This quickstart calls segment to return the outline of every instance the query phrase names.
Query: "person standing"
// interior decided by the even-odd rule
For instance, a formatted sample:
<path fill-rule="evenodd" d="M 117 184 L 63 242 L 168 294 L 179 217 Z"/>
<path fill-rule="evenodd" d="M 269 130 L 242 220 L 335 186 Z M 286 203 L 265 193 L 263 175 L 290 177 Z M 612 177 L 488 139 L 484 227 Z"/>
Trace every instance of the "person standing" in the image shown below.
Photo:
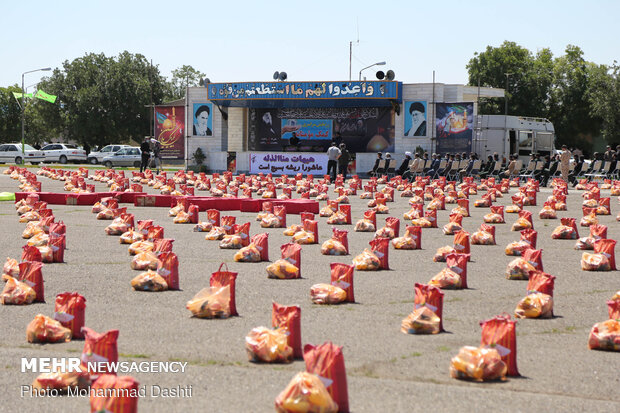
<path fill-rule="evenodd" d="M 340 149 L 337 146 L 335 141 L 332 141 L 330 148 L 327 151 L 328 158 L 327 171 L 327 175 L 330 175 L 332 181 L 335 181 L 337 173 L 338 159 L 340 157 L 341 153 Z"/>
<path fill-rule="evenodd" d="M 347 175 L 347 171 L 350 160 L 350 155 L 346 148 L 346 144 L 345 143 L 341 143 L 339 147 L 341 154 L 339 158 L 338 157 L 339 174 L 341 174 L 346 181 Z"/>
<path fill-rule="evenodd" d="M 160 174 L 159 173 L 161 166 L 161 145 L 159 141 L 154 138 L 151 138 L 151 149 L 153 156 L 154 166 L 156 169 L 156 174 Z"/>
<path fill-rule="evenodd" d="M 145 171 L 148 167 L 150 156 L 150 150 L 149 137 L 145 137 L 140 147 L 141 153 L 141 162 L 140 171 L 141 173 Z"/>
<path fill-rule="evenodd" d="M 570 164 L 571 154 L 568 150 L 566 145 L 562 145 L 562 152 L 560 156 L 560 167 L 562 178 L 565 182 L 569 183 L 569 170 Z"/>

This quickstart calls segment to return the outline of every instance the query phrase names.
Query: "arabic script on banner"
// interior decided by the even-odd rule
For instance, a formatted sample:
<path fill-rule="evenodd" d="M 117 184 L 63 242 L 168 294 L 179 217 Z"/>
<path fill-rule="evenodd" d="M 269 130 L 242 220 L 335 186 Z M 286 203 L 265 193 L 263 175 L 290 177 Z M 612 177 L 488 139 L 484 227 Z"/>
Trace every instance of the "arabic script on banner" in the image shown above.
<path fill-rule="evenodd" d="M 326 174 L 328 157 L 324 154 L 272 153 L 250 153 L 250 174 L 266 173 L 293 175 L 300 173 L 305 174 L 322 175 Z"/>

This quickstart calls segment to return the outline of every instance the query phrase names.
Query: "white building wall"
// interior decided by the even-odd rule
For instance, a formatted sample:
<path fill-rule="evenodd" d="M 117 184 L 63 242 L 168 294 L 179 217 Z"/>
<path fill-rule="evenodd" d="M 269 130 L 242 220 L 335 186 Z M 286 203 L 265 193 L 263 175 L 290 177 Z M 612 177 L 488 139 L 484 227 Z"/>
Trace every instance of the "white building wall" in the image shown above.
<path fill-rule="evenodd" d="M 188 165 L 195 165 L 193 158 L 193 154 L 199 146 L 206 155 L 205 164 L 210 171 L 226 171 L 227 165 L 228 125 L 226 125 L 222 115 L 216 104 L 208 100 L 207 89 L 202 87 L 196 87 L 188 89 L 186 108 L 186 136 Z M 213 103 L 212 122 L 212 130 L 213 136 L 209 137 L 192 137 L 193 115 L 193 107 L 194 103 Z"/>

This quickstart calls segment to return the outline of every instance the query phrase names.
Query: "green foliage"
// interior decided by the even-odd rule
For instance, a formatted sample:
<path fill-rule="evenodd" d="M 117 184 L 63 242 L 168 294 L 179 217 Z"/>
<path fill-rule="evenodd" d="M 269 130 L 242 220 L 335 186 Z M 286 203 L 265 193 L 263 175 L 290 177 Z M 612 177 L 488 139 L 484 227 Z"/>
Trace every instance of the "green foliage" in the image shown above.
<path fill-rule="evenodd" d="M 568 45 L 563 56 L 554 58 L 549 49 L 542 49 L 535 54 L 513 42 L 506 41 L 499 47 L 488 46 L 484 52 L 475 54 L 467 65 L 469 76 L 469 84 L 506 89 L 509 115 L 540 117 L 548 118 L 554 124 L 558 145 L 564 144 L 581 148 L 588 152 L 594 139 L 601 130 L 609 142 L 620 141 L 620 114 L 618 110 L 620 99 L 620 87 L 618 79 L 618 68 L 609 76 L 606 67 L 585 61 L 582 50 L 578 46 Z M 480 113 L 491 114 L 504 114 L 505 99 L 489 99 L 480 101 Z"/>
<path fill-rule="evenodd" d="M 199 85 L 200 79 L 205 77 L 205 74 L 195 69 L 189 65 L 183 65 L 183 66 L 172 71 L 172 79 L 168 86 L 166 100 L 173 100 L 183 98 L 185 95 L 187 87 L 194 87 Z"/>
<path fill-rule="evenodd" d="M 204 161 L 206 158 L 206 156 L 200 147 L 198 147 L 194 153 L 193 155 L 193 159 L 194 159 L 197 165 L 202 165 Z"/>
<path fill-rule="evenodd" d="M 0 143 L 13 142 L 19 141 L 21 138 L 21 111 L 18 103 L 12 93 L 15 92 L 21 93 L 21 88 L 16 85 L 4 88 L 0 88 Z"/>

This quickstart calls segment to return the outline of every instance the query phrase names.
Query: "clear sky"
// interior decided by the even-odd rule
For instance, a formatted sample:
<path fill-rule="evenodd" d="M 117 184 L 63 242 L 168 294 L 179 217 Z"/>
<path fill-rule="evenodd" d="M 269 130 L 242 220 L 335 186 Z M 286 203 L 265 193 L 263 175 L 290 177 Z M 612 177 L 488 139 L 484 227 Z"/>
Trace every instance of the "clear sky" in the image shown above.
<path fill-rule="evenodd" d="M 398 80 L 408 83 L 431 82 L 433 69 L 438 83 L 467 83 L 467 72 L 465 66 L 474 53 L 483 51 L 487 45 L 498 46 L 505 40 L 513 41 L 533 51 L 549 46 L 555 56 L 562 55 L 567 44 L 581 46 L 587 60 L 608 64 L 620 59 L 620 33 L 617 22 L 620 15 L 620 0 L 559 1 L 551 0 L 488 1 L 420 0 L 394 1 L 390 0 L 240 1 L 235 0 L 201 1 L 84 0 L 30 1 L 1 0 L 0 5 L 2 43 L 0 47 L 0 86 L 20 84 L 22 72 L 44 67 L 61 67 L 63 62 L 93 52 L 114 56 L 125 50 L 145 55 L 170 79 L 172 70 L 186 64 L 203 72 L 214 82 L 271 80 L 274 71 L 287 71 L 289 80 L 345 80 L 349 78 L 349 42 L 353 41 L 352 78 L 357 80 L 359 69 L 377 62 L 387 61 L 385 66 L 368 69 L 363 73 L 371 80 L 376 69 L 393 70 Z M 26 74 L 26 86 L 37 82 L 45 72 Z"/>

